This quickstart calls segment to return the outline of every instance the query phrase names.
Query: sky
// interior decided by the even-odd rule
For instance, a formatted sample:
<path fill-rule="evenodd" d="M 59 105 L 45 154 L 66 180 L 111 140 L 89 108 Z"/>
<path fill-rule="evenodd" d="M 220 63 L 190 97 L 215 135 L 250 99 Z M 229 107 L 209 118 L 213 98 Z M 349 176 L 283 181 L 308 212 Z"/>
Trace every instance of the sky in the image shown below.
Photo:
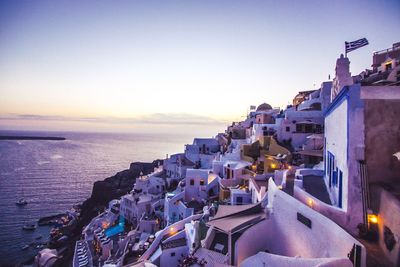
<path fill-rule="evenodd" d="M 127 131 L 140 132 L 177 129 L 182 132 L 189 127 L 195 131 L 201 129 L 206 133 L 223 129 L 226 124 L 243 119 L 250 105 L 256 105 L 266 102 L 275 107 L 283 108 L 291 101 L 298 91 L 316 89 L 330 74 L 333 79 L 336 58 L 344 51 L 344 42 L 366 37 L 371 44 L 348 54 L 352 73 L 357 74 L 372 64 L 372 52 L 391 47 L 393 43 L 400 41 L 400 1 L 307 1 L 206 1 L 113 1 L 109 0 L 83 1 L 42 1 L 0 0 L 0 129 Z"/>

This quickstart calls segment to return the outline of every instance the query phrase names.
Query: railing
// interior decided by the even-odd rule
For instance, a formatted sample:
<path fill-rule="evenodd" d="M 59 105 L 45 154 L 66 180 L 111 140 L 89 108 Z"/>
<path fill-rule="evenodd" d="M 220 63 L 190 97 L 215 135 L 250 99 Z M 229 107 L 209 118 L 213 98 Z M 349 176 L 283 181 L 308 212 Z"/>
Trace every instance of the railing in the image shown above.
<path fill-rule="evenodd" d="M 175 233 L 184 229 L 184 227 L 185 223 L 189 223 L 193 220 L 197 220 L 201 218 L 203 214 L 198 214 L 200 215 L 193 215 L 180 221 L 173 224 L 156 233 L 156 237 L 152 244 L 150 246 L 140 258 L 139 260 L 147 260 L 151 257 L 163 240 L 163 239 L 171 234 L 171 232 Z"/>
<path fill-rule="evenodd" d="M 372 54 L 375 55 L 382 54 L 394 51 L 400 49 L 400 45 L 398 44 L 396 45 L 395 45 L 391 48 L 386 49 L 375 52 Z"/>
<path fill-rule="evenodd" d="M 88 245 L 86 241 L 82 240 L 78 240 L 75 244 L 75 248 L 74 253 L 73 262 L 72 266 L 75 267 L 84 266 L 93 267 L 92 258 L 91 252 Z M 80 259 L 79 258 L 78 253 L 79 249 L 85 249 L 86 251 L 85 256 L 86 254 L 86 260 L 85 264 L 79 264 Z"/>

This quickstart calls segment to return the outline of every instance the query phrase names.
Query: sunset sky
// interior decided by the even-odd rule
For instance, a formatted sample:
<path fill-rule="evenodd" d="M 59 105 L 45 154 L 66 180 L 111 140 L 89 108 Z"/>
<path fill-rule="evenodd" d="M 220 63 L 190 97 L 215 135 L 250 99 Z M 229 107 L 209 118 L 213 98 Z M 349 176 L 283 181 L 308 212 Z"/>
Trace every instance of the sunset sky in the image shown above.
<path fill-rule="evenodd" d="M 349 54 L 352 74 L 357 74 L 371 65 L 373 51 L 385 49 L 399 41 L 400 15 L 400 1 L 166 1 L 36 1 L 2 0 L 0 4 L 0 129 L 91 130 L 133 130 L 188 125 L 195 127 L 220 127 L 228 122 L 241 119 L 249 106 L 266 102 L 283 109 L 298 91 L 316 88 L 331 75 L 333 77 L 336 58 L 344 51 L 344 42 L 366 37 L 371 44 Z"/>

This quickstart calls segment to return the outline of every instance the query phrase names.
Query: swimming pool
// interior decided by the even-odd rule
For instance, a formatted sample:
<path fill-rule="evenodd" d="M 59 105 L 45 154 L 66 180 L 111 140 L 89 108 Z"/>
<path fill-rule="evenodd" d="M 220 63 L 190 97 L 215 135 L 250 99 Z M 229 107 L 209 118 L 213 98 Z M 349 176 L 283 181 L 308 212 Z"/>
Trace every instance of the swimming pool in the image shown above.
<path fill-rule="evenodd" d="M 116 225 L 109 228 L 105 230 L 105 234 L 107 237 L 111 237 L 120 233 L 124 231 L 125 222 L 125 218 L 122 216 L 120 216 L 119 219 L 119 223 Z"/>

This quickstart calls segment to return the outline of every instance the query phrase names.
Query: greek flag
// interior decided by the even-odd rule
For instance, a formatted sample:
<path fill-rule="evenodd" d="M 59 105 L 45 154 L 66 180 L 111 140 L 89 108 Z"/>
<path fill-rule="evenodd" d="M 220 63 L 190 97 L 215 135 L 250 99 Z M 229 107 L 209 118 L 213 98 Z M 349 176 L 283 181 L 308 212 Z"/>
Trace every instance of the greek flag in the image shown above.
<path fill-rule="evenodd" d="M 368 40 L 365 38 L 364 38 L 351 42 L 345 42 L 345 52 L 347 53 L 359 48 L 365 46 L 369 44 Z"/>
<path fill-rule="evenodd" d="M 252 105 L 250 106 L 250 110 L 255 110 L 256 108 L 256 106 Z"/>

